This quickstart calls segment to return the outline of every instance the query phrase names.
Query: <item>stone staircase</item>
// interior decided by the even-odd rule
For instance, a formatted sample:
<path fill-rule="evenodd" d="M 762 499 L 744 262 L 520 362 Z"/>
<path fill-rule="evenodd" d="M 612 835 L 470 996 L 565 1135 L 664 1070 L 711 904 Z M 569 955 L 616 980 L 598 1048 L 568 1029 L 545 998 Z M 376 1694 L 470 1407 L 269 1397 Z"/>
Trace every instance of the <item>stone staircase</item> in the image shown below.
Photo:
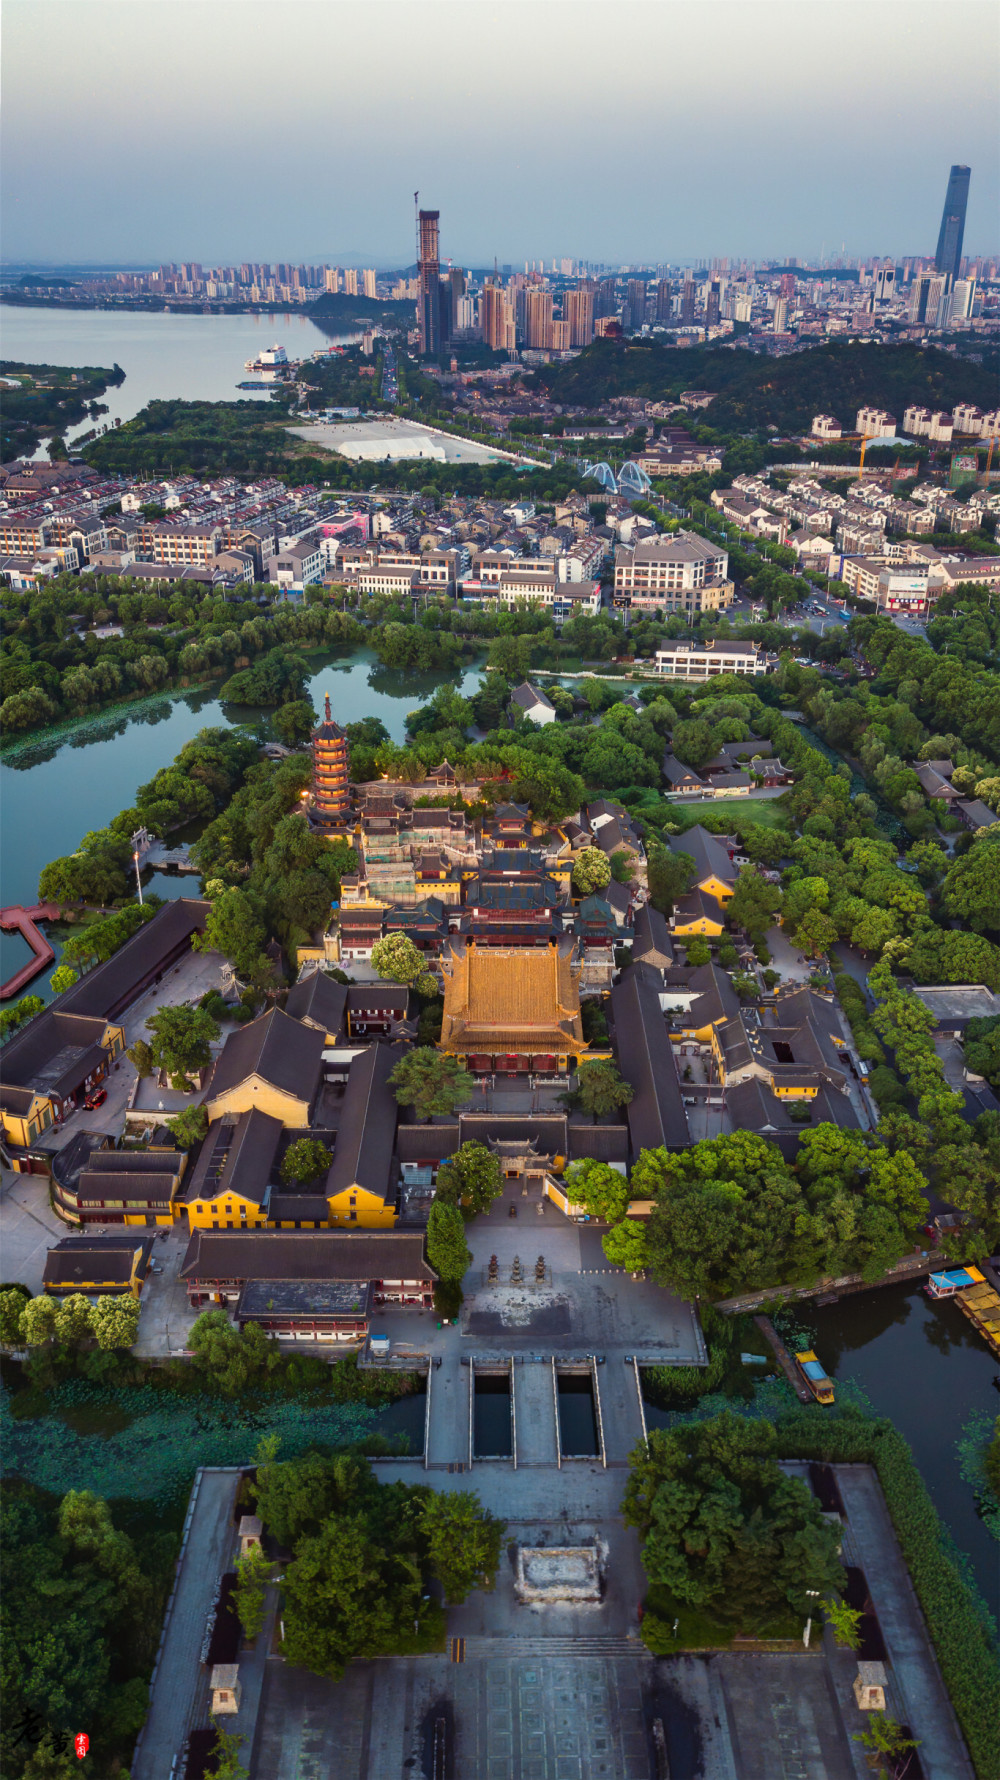
<path fill-rule="evenodd" d="M 597 1636 L 574 1638 L 520 1636 L 512 1634 L 501 1637 L 470 1636 L 465 1639 L 466 1660 L 488 1657 L 504 1657 L 516 1661 L 546 1658 L 558 1659 L 592 1657 L 607 1659 L 624 1658 L 636 1659 L 650 1655 L 639 1639 L 608 1636 Z"/>

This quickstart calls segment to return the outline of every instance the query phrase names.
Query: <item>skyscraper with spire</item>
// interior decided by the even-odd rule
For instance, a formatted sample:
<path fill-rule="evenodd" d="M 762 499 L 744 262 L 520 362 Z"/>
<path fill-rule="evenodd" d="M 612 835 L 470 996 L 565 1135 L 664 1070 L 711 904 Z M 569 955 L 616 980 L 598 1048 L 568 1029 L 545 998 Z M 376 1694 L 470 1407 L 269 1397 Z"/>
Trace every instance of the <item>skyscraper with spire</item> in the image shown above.
<path fill-rule="evenodd" d="M 418 322 L 420 333 L 420 354 L 436 353 L 441 347 L 441 307 L 439 241 L 439 211 L 419 210 L 418 215 L 418 277 L 420 293 L 418 301 Z"/>
<path fill-rule="evenodd" d="M 971 171 L 967 165 L 952 165 L 950 173 L 935 256 L 936 272 L 950 276 L 952 280 L 959 277 Z"/>
<path fill-rule="evenodd" d="M 325 720 L 312 732 L 314 821 L 320 828 L 334 828 L 343 826 L 350 806 L 348 748 L 346 733 L 332 718 L 330 696 L 325 695 Z"/>

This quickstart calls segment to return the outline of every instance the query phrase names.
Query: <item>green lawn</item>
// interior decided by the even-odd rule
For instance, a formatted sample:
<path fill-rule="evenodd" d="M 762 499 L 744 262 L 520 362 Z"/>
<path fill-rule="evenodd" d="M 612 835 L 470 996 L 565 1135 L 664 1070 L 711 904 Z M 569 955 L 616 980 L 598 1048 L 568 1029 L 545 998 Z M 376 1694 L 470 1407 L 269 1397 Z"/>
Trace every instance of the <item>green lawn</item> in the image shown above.
<path fill-rule="evenodd" d="M 788 826 L 788 819 L 781 811 L 779 799 L 730 798 L 710 801 L 703 805 L 670 805 L 671 817 L 687 827 L 699 824 L 715 829 L 715 822 L 705 818 L 722 817 L 726 827 L 751 822 L 777 828 Z"/>

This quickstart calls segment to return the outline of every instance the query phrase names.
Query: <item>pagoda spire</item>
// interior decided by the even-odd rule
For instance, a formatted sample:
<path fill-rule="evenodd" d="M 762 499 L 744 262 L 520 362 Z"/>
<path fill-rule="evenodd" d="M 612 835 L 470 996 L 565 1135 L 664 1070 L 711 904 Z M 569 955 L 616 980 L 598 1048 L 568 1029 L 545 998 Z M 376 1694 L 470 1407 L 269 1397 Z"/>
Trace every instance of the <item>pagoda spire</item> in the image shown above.
<path fill-rule="evenodd" d="M 329 692 L 325 696 L 325 721 L 328 723 L 332 722 L 332 715 L 330 697 Z"/>

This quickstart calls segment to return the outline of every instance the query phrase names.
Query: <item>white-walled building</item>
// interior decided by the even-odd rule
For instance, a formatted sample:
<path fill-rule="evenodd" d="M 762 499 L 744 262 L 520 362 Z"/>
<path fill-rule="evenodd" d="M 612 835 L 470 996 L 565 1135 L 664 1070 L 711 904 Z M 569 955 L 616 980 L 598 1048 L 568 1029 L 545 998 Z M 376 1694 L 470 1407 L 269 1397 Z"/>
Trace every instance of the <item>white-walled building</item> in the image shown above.
<path fill-rule="evenodd" d="M 698 644 L 674 642 L 655 652 L 655 671 L 667 678 L 692 682 L 703 681 L 720 674 L 755 675 L 774 671 L 779 660 L 752 643 L 729 641 Z"/>
<path fill-rule="evenodd" d="M 869 407 L 863 407 L 857 411 L 856 424 L 856 432 L 868 438 L 883 437 L 894 437 L 896 430 L 896 421 L 894 416 L 888 412 Z"/>

